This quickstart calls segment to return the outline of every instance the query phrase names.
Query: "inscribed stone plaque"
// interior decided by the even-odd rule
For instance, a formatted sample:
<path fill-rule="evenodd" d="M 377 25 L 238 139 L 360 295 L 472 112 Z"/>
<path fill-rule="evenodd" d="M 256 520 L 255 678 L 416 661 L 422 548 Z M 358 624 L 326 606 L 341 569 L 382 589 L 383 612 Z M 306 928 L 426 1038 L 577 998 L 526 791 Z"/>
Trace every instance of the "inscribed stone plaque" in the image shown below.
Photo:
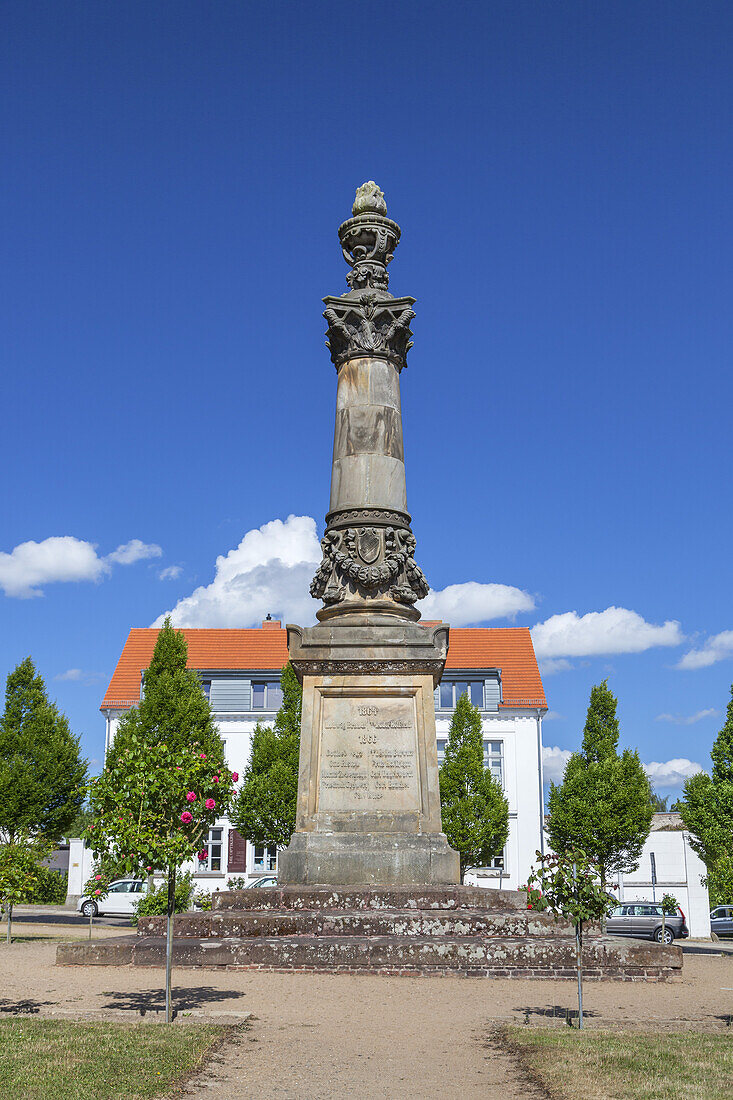
<path fill-rule="evenodd" d="M 322 698 L 318 809 L 326 812 L 363 811 L 392 813 L 414 811 L 420 808 L 414 697 L 342 697 L 325 694 Z"/>

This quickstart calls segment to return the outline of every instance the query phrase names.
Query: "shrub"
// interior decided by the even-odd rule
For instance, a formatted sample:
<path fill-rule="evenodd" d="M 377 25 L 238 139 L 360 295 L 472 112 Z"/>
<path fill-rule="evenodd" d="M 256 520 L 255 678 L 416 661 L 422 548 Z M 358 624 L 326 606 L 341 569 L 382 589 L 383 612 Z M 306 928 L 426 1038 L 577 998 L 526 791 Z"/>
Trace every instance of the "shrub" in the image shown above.
<path fill-rule="evenodd" d="M 38 879 L 29 898 L 32 903 L 62 905 L 66 902 L 68 879 L 68 872 L 41 867 L 38 872 Z"/>
<path fill-rule="evenodd" d="M 141 915 L 165 915 L 167 911 L 168 885 L 166 876 L 159 887 L 144 894 L 136 906 L 136 910 L 131 918 L 131 922 L 135 927 Z M 194 895 L 194 887 L 193 876 L 188 872 L 177 877 L 175 888 L 175 902 L 174 911 L 178 913 L 189 911 Z"/>
<path fill-rule="evenodd" d="M 195 908 L 204 911 L 210 911 L 212 907 L 212 896 L 210 892 L 203 889 L 193 894 L 193 904 Z"/>
<path fill-rule="evenodd" d="M 247 888 L 248 880 L 245 876 L 234 876 L 227 879 L 227 889 L 232 890 L 239 890 Z"/>

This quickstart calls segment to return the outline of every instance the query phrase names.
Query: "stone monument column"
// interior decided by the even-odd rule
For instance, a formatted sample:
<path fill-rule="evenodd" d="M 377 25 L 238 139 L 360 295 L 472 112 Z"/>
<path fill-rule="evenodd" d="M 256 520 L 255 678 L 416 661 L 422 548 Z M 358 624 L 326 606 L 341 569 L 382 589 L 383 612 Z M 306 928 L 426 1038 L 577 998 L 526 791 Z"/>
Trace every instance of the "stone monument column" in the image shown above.
<path fill-rule="evenodd" d="M 358 189 L 351 217 L 338 228 L 350 290 L 338 297 L 325 297 L 328 345 L 338 376 L 330 504 L 322 546 L 324 556 L 311 586 L 311 594 L 324 602 L 315 627 L 287 626 L 290 660 L 304 687 L 296 828 L 288 848 L 280 854 L 279 879 L 283 884 L 410 885 L 460 882 L 459 860 L 441 830 L 433 688 L 441 677 L 448 649 L 448 625 L 421 627 L 415 602 L 427 594 L 429 586 L 414 559 L 415 543 L 407 507 L 399 380 L 410 345 L 413 298 L 389 294 L 387 268 L 401 235 L 398 224 L 388 218 L 383 192 L 371 181 Z"/>

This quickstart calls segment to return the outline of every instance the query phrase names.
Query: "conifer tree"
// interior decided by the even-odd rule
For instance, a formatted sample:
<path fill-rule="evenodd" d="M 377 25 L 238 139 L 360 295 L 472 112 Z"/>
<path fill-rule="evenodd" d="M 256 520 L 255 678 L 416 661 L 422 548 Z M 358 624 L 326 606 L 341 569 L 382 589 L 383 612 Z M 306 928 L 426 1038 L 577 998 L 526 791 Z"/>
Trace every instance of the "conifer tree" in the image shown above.
<path fill-rule="evenodd" d="M 712 775 L 698 773 L 686 781 L 680 806 L 683 822 L 691 834 L 690 843 L 705 863 L 708 871 L 707 882 L 712 905 L 733 903 L 733 685 L 731 685 L 731 698 L 728 704 L 726 720 L 711 749 Z"/>
<path fill-rule="evenodd" d="M 550 785 L 548 833 L 553 850 L 559 855 L 574 848 L 583 850 L 600 869 L 602 886 L 606 888 L 611 872 L 629 872 L 637 867 L 650 827 L 653 810 L 650 786 L 637 752 L 627 749 L 618 755 L 619 726 L 616 714 L 617 701 L 605 680 L 591 689 L 581 751 L 572 755 L 567 764 L 562 785 Z"/>
<path fill-rule="evenodd" d="M 502 853 L 508 834 L 508 804 L 500 784 L 484 766 L 483 738 L 480 712 L 471 703 L 467 694 L 463 692 L 458 700 L 451 722 L 443 763 L 440 769 L 439 778 L 443 829 L 450 845 L 459 852 L 461 883 L 469 867 L 483 866 Z"/>
<path fill-rule="evenodd" d="M 232 809 L 231 817 L 239 832 L 256 845 L 283 847 L 287 845 L 295 828 L 299 761 L 302 690 L 292 666 L 288 663 L 282 670 L 281 681 L 283 699 L 272 727 L 258 722 L 253 734 L 250 759 L 244 774 L 243 782 Z"/>
<path fill-rule="evenodd" d="M 151 662 L 143 677 L 142 697 L 139 706 L 131 709 L 120 719 L 111 752 L 115 753 L 127 739 L 142 738 L 150 745 L 165 743 L 172 751 L 179 747 L 189 747 L 195 740 L 202 750 L 218 762 L 223 763 L 223 744 L 196 671 L 187 667 L 187 643 L 183 632 L 175 629 L 168 616 L 159 632 Z"/>
<path fill-rule="evenodd" d="M 49 699 L 42 677 L 37 673 L 31 658 L 27 656 L 7 678 L 5 710 L 0 718 L 0 842 L 13 843 L 24 837 L 42 837 L 48 840 L 57 840 L 63 836 L 76 818 L 84 799 L 83 785 L 86 777 L 87 761 L 81 757 L 79 738 L 71 733 L 67 719 Z"/>

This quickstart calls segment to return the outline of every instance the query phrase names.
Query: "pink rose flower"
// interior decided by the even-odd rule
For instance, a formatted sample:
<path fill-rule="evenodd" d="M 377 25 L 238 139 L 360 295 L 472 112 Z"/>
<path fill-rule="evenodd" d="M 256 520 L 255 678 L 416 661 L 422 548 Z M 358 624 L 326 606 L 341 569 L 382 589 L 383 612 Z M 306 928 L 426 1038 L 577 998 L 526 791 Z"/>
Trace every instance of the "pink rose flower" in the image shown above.
<path fill-rule="evenodd" d="M 192 822 L 194 816 L 188 811 L 184 811 L 180 816 L 180 820 L 185 824 Z"/>
<path fill-rule="evenodd" d="M 96 882 L 97 881 L 101 881 L 102 877 L 101 874 L 97 874 L 95 877 Z"/>
<path fill-rule="evenodd" d="M 206 754 L 202 753 L 200 755 L 200 759 L 205 760 L 207 759 Z"/>
<path fill-rule="evenodd" d="M 147 866 L 146 869 L 147 872 L 151 872 L 152 871 L 152 867 L 151 866 Z"/>
<path fill-rule="evenodd" d="M 237 782 L 239 778 L 239 773 L 237 772 L 232 772 L 232 778 L 233 782 Z"/>
<path fill-rule="evenodd" d="M 208 851 L 206 848 L 202 848 L 197 854 L 199 861 L 205 861 L 208 856 Z"/>
<path fill-rule="evenodd" d="M 219 783 L 220 779 L 218 775 L 215 775 L 213 778 L 213 782 L 215 783 Z"/>
<path fill-rule="evenodd" d="M 211 810 L 215 809 L 216 803 L 213 798 L 208 798 L 205 803 L 206 809 Z"/>
<path fill-rule="evenodd" d="M 196 800 L 196 794 L 192 791 L 188 791 L 186 794 L 186 798 L 188 802 L 192 802 Z"/>
<path fill-rule="evenodd" d="M 101 890 L 100 889 L 96 889 L 94 892 L 95 896 L 99 896 L 101 894 Z"/>

